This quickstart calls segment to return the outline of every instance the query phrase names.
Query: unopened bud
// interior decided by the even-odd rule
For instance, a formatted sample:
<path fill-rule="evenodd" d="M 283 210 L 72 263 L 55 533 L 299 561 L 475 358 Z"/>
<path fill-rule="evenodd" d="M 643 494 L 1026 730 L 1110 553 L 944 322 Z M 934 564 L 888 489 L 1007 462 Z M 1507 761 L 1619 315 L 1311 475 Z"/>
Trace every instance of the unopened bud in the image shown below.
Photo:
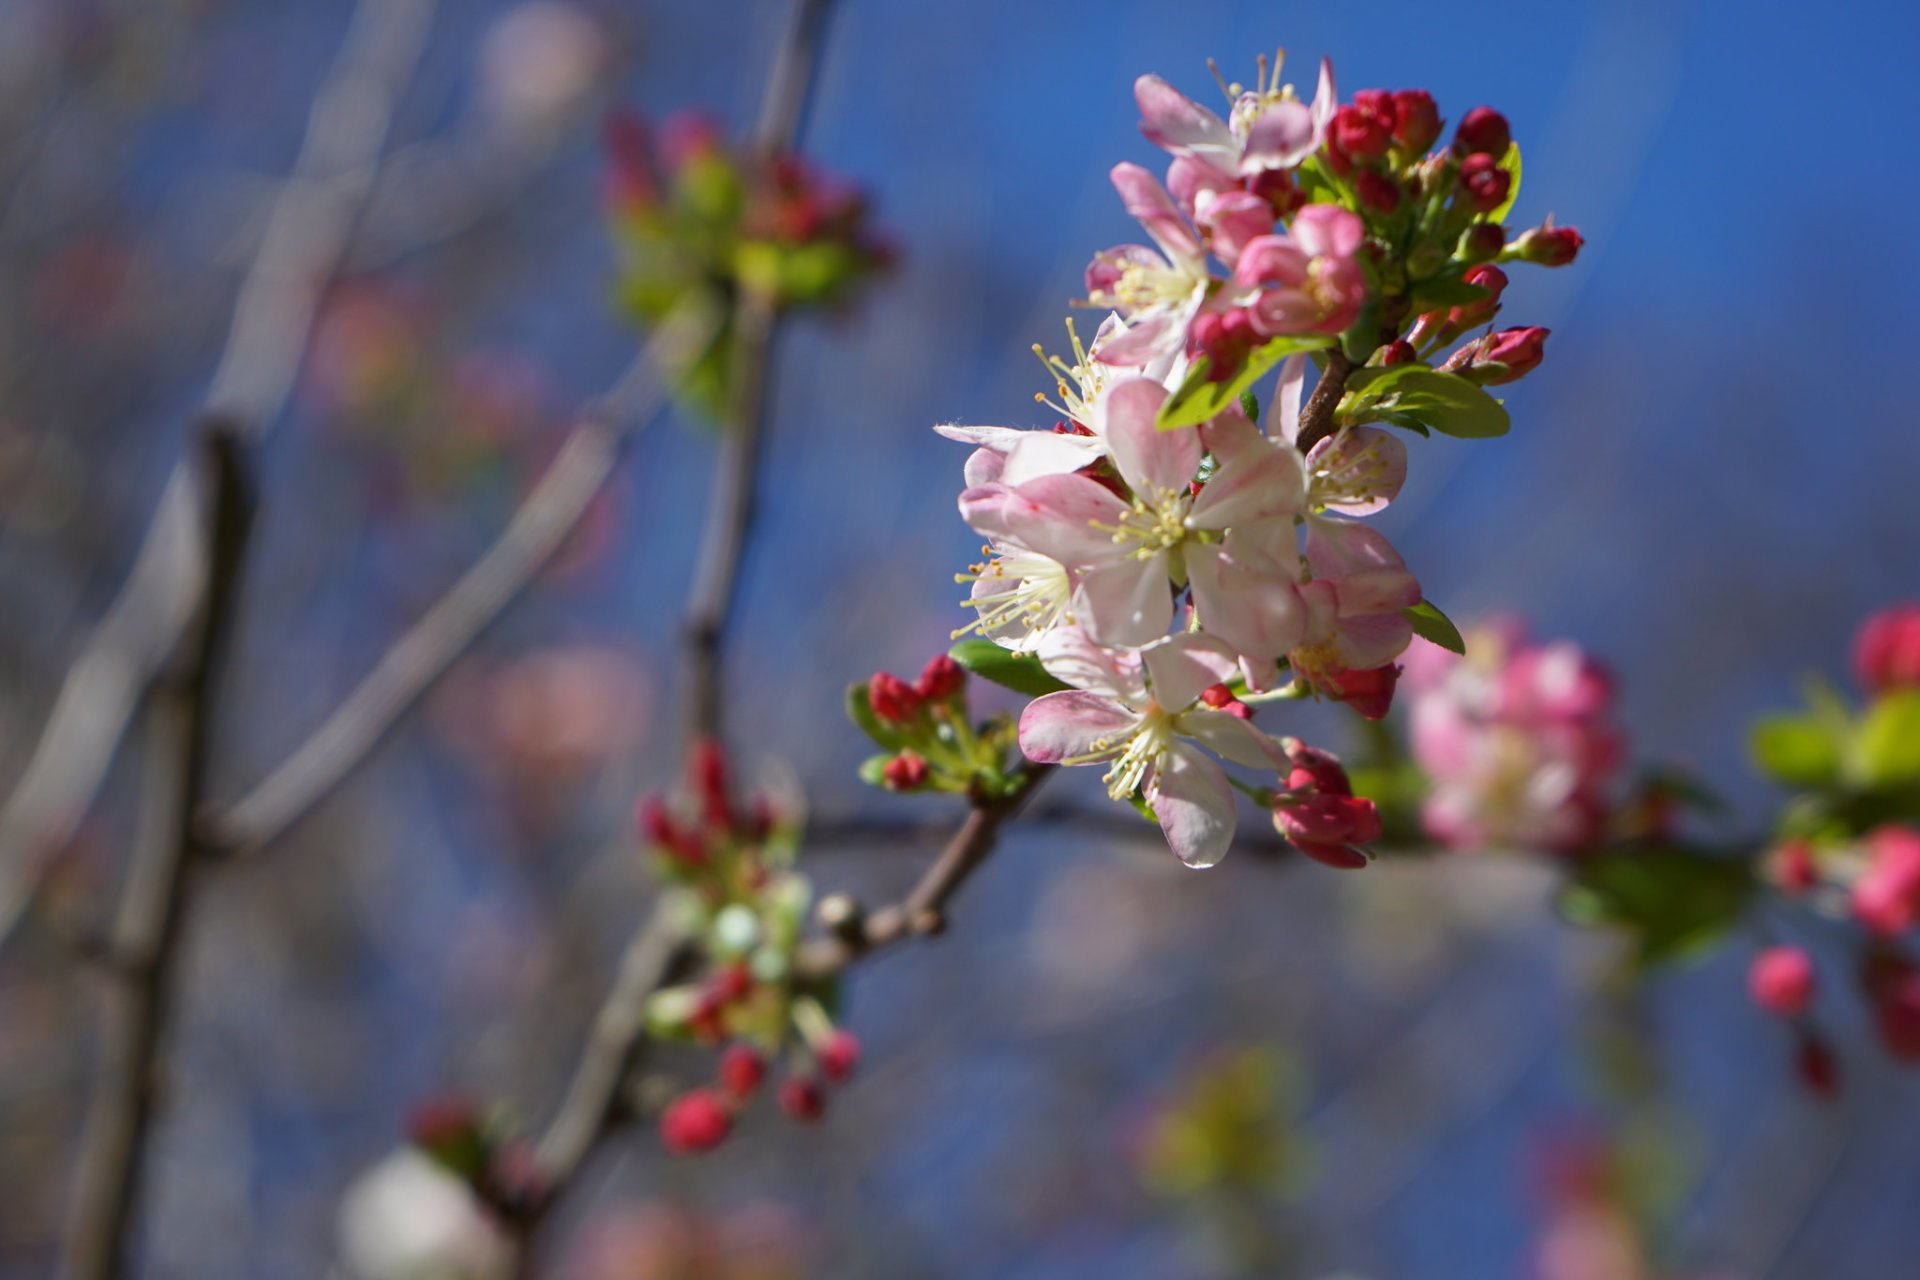
<path fill-rule="evenodd" d="M 1761 951 L 1754 959 L 1749 971 L 1749 992 L 1755 1003 L 1767 1012 L 1783 1017 L 1797 1017 L 1810 1005 L 1815 992 L 1816 974 L 1811 958 L 1804 949 L 1792 946 L 1774 946 Z"/>
<path fill-rule="evenodd" d="M 1515 381 L 1538 367 L 1544 356 L 1544 343 L 1550 331 L 1538 325 L 1501 330 L 1486 336 L 1454 353 L 1443 366 L 1446 371 L 1454 372 L 1482 386 L 1500 385 Z"/>
<path fill-rule="evenodd" d="M 1554 267 L 1572 264 L 1585 241 L 1577 228 L 1548 224 L 1525 231 L 1508 249 L 1509 255 L 1533 264 Z"/>
<path fill-rule="evenodd" d="M 1472 225 L 1462 234 L 1455 248 L 1455 256 L 1464 261 L 1472 263 L 1491 262 L 1502 253 L 1506 246 L 1504 229 L 1500 223 L 1480 222 Z"/>
<path fill-rule="evenodd" d="M 1470 207 L 1479 212 L 1490 212 L 1504 203 L 1511 190 L 1511 174 L 1501 168 L 1495 158 L 1480 152 L 1467 157 L 1461 163 L 1458 181 Z"/>
<path fill-rule="evenodd" d="M 1456 131 L 1454 148 L 1462 155 L 1485 154 L 1496 160 L 1505 155 L 1511 143 L 1511 133 L 1509 124 L 1505 117 L 1490 107 L 1482 106 L 1473 109 L 1463 116 Z"/>
<path fill-rule="evenodd" d="M 1191 345 L 1197 353 L 1208 357 L 1208 381 L 1230 381 L 1240 370 L 1259 339 L 1249 314 L 1245 309 L 1236 308 L 1222 312 L 1204 312 L 1196 316 L 1189 330 Z"/>
<path fill-rule="evenodd" d="M 967 672 L 950 655 L 940 654 L 929 660 L 915 684 L 915 690 L 923 698 L 929 701 L 942 701 L 957 696 L 966 688 Z"/>
<path fill-rule="evenodd" d="M 1395 120 L 1393 134 L 1395 141 L 1406 151 L 1417 154 L 1426 152 L 1438 138 L 1442 124 L 1434 98 L 1428 91 L 1416 89 L 1398 91 L 1392 94 Z"/>
<path fill-rule="evenodd" d="M 1920 603 L 1894 606 L 1872 616 L 1862 626 L 1856 636 L 1853 655 L 1856 677 L 1864 688 L 1875 694 L 1902 687 L 1920 687 Z"/>
<path fill-rule="evenodd" d="M 765 1058 L 756 1050 L 745 1043 L 737 1043 L 729 1046 L 720 1060 L 719 1075 L 722 1086 L 732 1097 L 743 1101 L 753 1095 L 764 1081 L 766 1070 Z"/>
<path fill-rule="evenodd" d="M 851 1033 L 844 1030 L 835 1030 L 822 1042 L 817 1055 L 821 1069 L 828 1080 L 839 1084 L 851 1077 L 860 1060 L 860 1045 L 858 1039 Z"/>
<path fill-rule="evenodd" d="M 929 767 L 925 759 L 910 751 L 903 751 L 887 762 L 882 771 L 883 780 L 889 789 L 897 791 L 913 791 L 924 785 L 929 777 Z"/>
<path fill-rule="evenodd" d="M 1399 207 L 1401 200 L 1401 189 L 1391 178 L 1371 170 L 1360 172 L 1355 180 L 1355 188 L 1362 206 L 1383 215 L 1390 215 Z"/>
<path fill-rule="evenodd" d="M 877 672 L 868 683 L 869 705 L 876 716 L 884 722 L 897 725 L 910 722 L 918 716 L 922 706 L 922 698 L 915 688 L 898 677 L 886 672 Z"/>
<path fill-rule="evenodd" d="M 809 1077 L 791 1077 L 782 1082 L 777 1093 L 777 1102 L 781 1110 L 794 1119 L 809 1123 L 816 1121 L 824 1114 L 826 1102 L 825 1095 L 818 1082 Z"/>
<path fill-rule="evenodd" d="M 683 1095 L 668 1105 L 662 1113 L 660 1121 L 661 1137 L 668 1150 L 677 1154 L 684 1154 L 707 1151 L 722 1143 L 731 1131 L 732 1115 L 722 1099 L 713 1090 L 697 1089 Z"/>
<path fill-rule="evenodd" d="M 1418 354 L 1412 344 L 1404 339 L 1396 339 L 1380 349 L 1379 364 L 1387 367 L 1415 362 Z"/>

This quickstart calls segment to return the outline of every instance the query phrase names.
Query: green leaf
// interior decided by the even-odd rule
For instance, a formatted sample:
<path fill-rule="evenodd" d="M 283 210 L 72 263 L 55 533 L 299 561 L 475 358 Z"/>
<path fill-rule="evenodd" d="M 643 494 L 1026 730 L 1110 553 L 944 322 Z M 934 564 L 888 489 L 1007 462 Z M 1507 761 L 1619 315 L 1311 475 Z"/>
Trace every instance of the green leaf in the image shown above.
<path fill-rule="evenodd" d="M 1499 162 L 1499 167 L 1510 174 L 1511 180 L 1508 196 L 1503 203 L 1487 215 L 1488 222 L 1503 223 L 1516 203 L 1521 188 L 1522 172 L 1521 152 L 1517 142 L 1510 142 L 1509 147 Z"/>
<path fill-rule="evenodd" d="M 888 764 L 897 756 L 891 752 L 883 752 L 867 757 L 858 768 L 858 775 L 861 781 L 871 786 L 885 788 L 884 772 Z"/>
<path fill-rule="evenodd" d="M 1340 421 L 1349 424 L 1383 420 L 1400 426 L 1408 418 L 1443 434 L 1460 438 L 1490 438 L 1507 434 L 1511 421 L 1502 403 L 1480 387 L 1455 374 L 1433 370 L 1423 364 L 1408 364 L 1362 369 L 1349 379 L 1347 393 L 1340 404 Z"/>
<path fill-rule="evenodd" d="M 1233 405 L 1244 391 L 1287 356 L 1331 347 L 1336 339 L 1325 334 L 1276 337 L 1249 354 L 1245 365 L 1234 378 L 1222 381 L 1208 380 L 1209 362 L 1204 355 L 1194 360 L 1184 381 L 1164 402 L 1158 414 L 1157 425 L 1162 430 L 1179 429 L 1208 421 Z"/>
<path fill-rule="evenodd" d="M 1465 641 L 1457 627 L 1439 608 L 1423 598 L 1419 603 L 1402 610 L 1403 615 L 1408 619 L 1417 635 L 1455 654 L 1465 655 Z"/>
<path fill-rule="evenodd" d="M 949 655 L 969 672 L 1020 693 L 1035 697 L 1067 689 L 1068 685 L 1050 675 L 1033 655 L 1013 652 L 990 640 L 970 639 L 954 644 Z"/>
<path fill-rule="evenodd" d="M 1779 782 L 1792 787 L 1820 788 L 1832 785 L 1840 774 L 1846 739 L 1828 722 L 1818 715 L 1775 715 L 1758 720 L 1750 733 L 1749 750 L 1756 766 Z"/>
<path fill-rule="evenodd" d="M 1258 399 L 1250 389 L 1242 392 L 1239 398 L 1240 407 L 1242 411 L 1251 421 L 1259 422 L 1259 406 Z"/>
<path fill-rule="evenodd" d="M 1424 310 L 1440 307 L 1464 306 L 1485 301 L 1490 293 L 1483 287 L 1465 282 L 1456 275 L 1436 277 L 1414 283 L 1410 290 L 1410 298 L 1416 308 Z"/>
<path fill-rule="evenodd" d="M 906 741 L 897 731 L 883 723 L 872 710 L 868 695 L 868 686 L 864 681 L 850 686 L 847 695 L 847 711 L 850 719 L 878 745 L 891 751 L 897 751 Z"/>
<path fill-rule="evenodd" d="M 1752 865 L 1743 860 L 1684 849 L 1655 848 L 1599 853 L 1579 861 L 1557 903 L 1562 916 L 1574 924 L 1619 928 L 1634 936 L 1639 965 L 1649 967 L 1695 953 L 1712 943 L 1739 920 L 1754 884 Z"/>
<path fill-rule="evenodd" d="M 1848 773 L 1857 784 L 1868 790 L 1881 790 L 1920 785 L 1920 690 L 1901 690 L 1883 695 L 1867 710 L 1854 742 Z"/>

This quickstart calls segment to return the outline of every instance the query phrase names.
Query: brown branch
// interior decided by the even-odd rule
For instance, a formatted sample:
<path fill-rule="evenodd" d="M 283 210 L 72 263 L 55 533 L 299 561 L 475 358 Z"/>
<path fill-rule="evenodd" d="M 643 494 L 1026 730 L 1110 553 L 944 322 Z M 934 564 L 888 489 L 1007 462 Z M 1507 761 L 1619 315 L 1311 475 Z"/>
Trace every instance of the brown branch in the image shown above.
<path fill-rule="evenodd" d="M 1331 434 L 1335 428 L 1334 415 L 1348 378 L 1356 367 L 1337 344 L 1328 351 L 1327 360 L 1318 380 L 1302 411 L 1296 439 L 1297 447 L 1302 454 L 1309 452 L 1318 442 Z"/>
<path fill-rule="evenodd" d="M 217 694 L 252 520 L 253 497 L 237 425 L 209 431 L 204 446 L 209 508 L 202 517 L 206 590 L 196 614 L 197 635 L 178 675 L 157 687 L 149 711 L 151 730 L 144 829 L 129 867 L 108 950 L 108 1002 L 102 1029 L 102 1062 L 83 1141 L 65 1274 L 69 1280 L 108 1280 L 125 1274 L 128 1240 L 138 1205 L 141 1174 L 158 1088 L 159 1056 L 167 1029 L 193 867 L 204 851 L 194 822 L 206 785 Z"/>
<path fill-rule="evenodd" d="M 239 292 L 204 417 L 257 437 L 277 418 L 304 353 L 321 292 L 338 269 L 356 221 L 373 185 L 398 96 L 409 78 L 431 22 L 435 0 L 360 0 L 345 41 L 314 100 L 305 137 Z M 50 858 L 70 841 L 99 788 L 138 705 L 157 674 L 179 655 L 205 584 L 197 530 L 206 505 L 195 466 L 184 460 L 174 468 L 127 580 L 69 669 L 31 758 L 0 814 L 0 940 L 20 918 Z"/>
<path fill-rule="evenodd" d="M 237 855 L 255 852 L 278 839 L 351 775 L 528 586 L 564 544 L 608 481 L 625 445 L 665 402 L 673 375 L 663 378 L 659 369 L 681 370 L 711 339 L 714 323 L 698 308 L 667 319 L 606 396 L 585 411 L 553 461 L 495 543 L 414 626 L 398 640 L 332 714 L 277 769 L 224 812 L 208 821 L 214 844 Z"/>

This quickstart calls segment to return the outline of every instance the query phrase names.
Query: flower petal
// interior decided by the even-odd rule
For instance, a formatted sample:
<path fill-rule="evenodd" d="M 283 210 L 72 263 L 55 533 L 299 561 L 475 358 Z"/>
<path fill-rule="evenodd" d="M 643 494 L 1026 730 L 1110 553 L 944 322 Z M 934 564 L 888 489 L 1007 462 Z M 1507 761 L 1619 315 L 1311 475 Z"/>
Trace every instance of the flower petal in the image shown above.
<path fill-rule="evenodd" d="M 1225 122 L 1211 110 L 1194 102 L 1157 75 L 1144 75 L 1135 80 L 1135 97 L 1142 116 L 1141 130 L 1148 140 L 1170 150 L 1225 155 L 1237 149 L 1232 133 Z"/>
<path fill-rule="evenodd" d="M 1114 544 L 1110 531 L 1129 510 L 1108 488 L 1078 473 L 1038 477 L 1017 487 L 1007 488 L 994 513 L 997 526 L 982 525 L 969 516 L 970 525 L 989 536 L 1004 536 L 1072 567 L 1110 562 L 1125 553 Z M 967 509 L 967 494 L 962 494 L 963 514 Z"/>
<path fill-rule="evenodd" d="M 1307 457 L 1311 505 L 1329 507 L 1347 515 L 1364 517 L 1386 507 L 1400 492 L 1407 474 L 1407 446 L 1397 434 L 1374 426 L 1349 427 L 1317 443 Z"/>
<path fill-rule="evenodd" d="M 1269 437 L 1291 445 L 1297 440 L 1303 395 L 1306 355 L 1297 354 L 1289 357 L 1282 363 L 1273 401 L 1267 415 L 1267 432 Z"/>
<path fill-rule="evenodd" d="M 1020 433 L 1022 438 L 1008 451 L 1002 481 L 1013 486 L 1045 476 L 1071 473 L 1093 464 L 1106 454 L 1106 444 L 1096 437 L 1037 430 Z"/>
<path fill-rule="evenodd" d="M 1226 760 L 1251 767 L 1278 770 L 1287 764 L 1287 754 L 1278 741 L 1246 720 L 1225 711 L 1202 708 L 1196 708 L 1181 715 L 1176 724 L 1177 732 L 1200 743 Z"/>
<path fill-rule="evenodd" d="M 1122 478 L 1141 496 L 1157 506 L 1168 495 L 1184 493 L 1199 467 L 1203 448 L 1197 431 L 1184 429 L 1163 431 L 1156 426 L 1156 414 L 1168 395 L 1166 388 L 1148 379 L 1136 378 L 1119 381 L 1103 395 L 1094 412 L 1094 431 L 1104 438 Z"/>
<path fill-rule="evenodd" d="M 1052 632 L 1041 641 L 1036 651 L 1043 668 L 1056 678 L 1078 689 L 1097 693 L 1129 705 L 1144 705 L 1145 687 L 1140 659 L 1132 652 L 1111 650 L 1100 646 L 1080 626 L 1069 626 Z"/>
<path fill-rule="evenodd" d="M 1020 717 L 1018 737 L 1020 747 L 1029 760 L 1039 763 L 1056 763 L 1070 758 L 1092 755 L 1102 758 L 1118 753 L 1123 745 L 1120 738 L 1138 722 L 1137 713 L 1113 700 L 1079 689 L 1046 694 L 1030 702 Z"/>
<path fill-rule="evenodd" d="M 1141 656 L 1151 682 L 1151 694 L 1157 704 L 1170 711 L 1178 711 L 1195 703 L 1204 689 L 1228 679 L 1234 674 L 1237 663 L 1234 651 L 1221 638 L 1198 632 L 1184 632 L 1141 651 Z"/>
<path fill-rule="evenodd" d="M 1204 250 L 1164 187 L 1149 171 L 1136 164 L 1123 162 L 1110 170 L 1110 178 L 1130 215 L 1134 216 L 1175 265 L 1197 263 L 1204 258 Z"/>
<path fill-rule="evenodd" d="M 1084 567 L 1076 576 L 1074 613 L 1090 636 L 1105 645 L 1132 646 L 1145 645 L 1164 636 L 1173 618 L 1173 596 L 1165 552 L 1145 557 L 1125 556 L 1100 565 Z"/>
<path fill-rule="evenodd" d="M 1146 787 L 1146 797 L 1171 848 L 1188 867 L 1203 868 L 1215 865 L 1230 847 L 1237 824 L 1232 790 L 1223 770 L 1196 749 L 1178 742 L 1165 754 Z"/>
<path fill-rule="evenodd" d="M 1245 432 L 1236 432 L 1237 444 L 1230 446 L 1219 467 L 1197 495 L 1186 521 L 1189 528 L 1223 531 L 1232 526 L 1267 520 L 1285 520 L 1291 529 L 1293 518 L 1304 510 L 1306 481 L 1299 453 L 1292 448 L 1273 444 L 1242 418 Z"/>

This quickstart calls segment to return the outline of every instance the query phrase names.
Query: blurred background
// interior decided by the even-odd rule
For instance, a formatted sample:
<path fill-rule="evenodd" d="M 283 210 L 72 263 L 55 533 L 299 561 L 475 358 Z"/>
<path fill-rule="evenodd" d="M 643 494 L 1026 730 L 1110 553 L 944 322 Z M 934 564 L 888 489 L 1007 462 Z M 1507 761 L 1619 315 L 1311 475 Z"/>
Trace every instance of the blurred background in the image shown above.
<path fill-rule="evenodd" d="M 1516 274 L 1507 317 L 1553 328 L 1547 369 L 1512 390 L 1513 435 L 1493 442 L 1418 441 L 1406 496 L 1380 519 L 1433 598 L 1457 618 L 1516 611 L 1610 661 L 1639 754 L 1690 766 L 1732 802 L 1734 830 L 1761 831 L 1773 800 L 1743 760 L 1744 722 L 1791 699 L 1801 671 L 1840 673 L 1850 631 L 1872 607 L 1918 592 L 1906 301 L 1920 284 L 1910 231 L 1920 9 L 1869 3 L 1823 22 L 1786 3 L 1576 3 L 1505 10 L 1129 0 L 941 6 L 843 0 L 808 125 L 813 155 L 867 188 L 902 255 L 894 275 L 846 315 L 791 326 L 775 372 L 762 535 L 749 554 L 733 676 L 735 738 L 751 772 L 797 779 L 816 819 L 927 820 L 925 839 L 808 853 L 815 881 L 882 897 L 906 885 L 938 841 L 942 802 L 867 792 L 839 691 L 879 666 L 911 673 L 961 620 L 951 579 L 977 541 L 951 513 L 964 451 L 927 430 L 937 420 L 1044 425 L 1031 343 L 1064 348 L 1060 319 L 1091 251 L 1135 236 L 1104 175 L 1117 160 L 1159 161 L 1137 132 L 1130 83 L 1150 70 L 1211 102 L 1206 57 L 1249 79 L 1255 52 L 1285 43 L 1299 82 L 1324 52 L 1343 87 L 1430 87 L 1449 119 L 1484 101 L 1506 112 L 1527 152 L 1517 223 L 1552 212 L 1588 238 L 1575 267 Z M 1386 865 L 1352 877 L 1250 855 L 1192 876 L 1159 846 L 1038 827 L 1015 833 L 958 907 L 950 936 L 862 970 L 849 1009 L 870 1067 L 817 1131 L 762 1113 L 714 1157 L 669 1162 L 645 1133 L 618 1142 L 551 1232 L 545 1273 L 589 1280 L 727 1277 L 1861 1277 L 1908 1275 L 1920 1228 L 1899 1194 L 1920 1170 L 1920 1086 L 1859 1051 L 1833 1104 L 1794 1087 L 1788 1035 L 1744 1004 L 1741 947 L 1633 994 L 1609 986 L 1607 942 L 1555 923 L 1545 869 L 1491 858 Z M 326 1275 L 342 1189 L 393 1147 L 413 1102 L 455 1088 L 544 1120 L 650 884 L 625 835 L 634 797 L 675 770 L 675 638 L 713 445 L 697 425 L 661 422 L 641 440 L 569 549 L 361 775 L 281 845 L 206 882 L 197 898 L 141 1247 L 148 1275 L 212 1279 Z M 395 112 L 389 151 L 286 406 L 263 445 L 259 527 L 215 765 L 214 794 L 237 795 L 283 758 L 490 540 L 637 339 L 615 306 L 598 124 L 608 108 L 701 109 L 748 128 L 785 8 L 780 3 L 468 0 L 440 4 Z M 0 784 L 17 779 L 78 645 L 123 580 L 217 364 L 236 289 L 349 17 L 334 0 L 0 0 Z M 124 759 L 0 962 L 0 1275 L 46 1275 L 58 1240 L 89 1069 L 93 984 L 61 942 L 60 919 L 99 917 L 131 834 L 133 773 Z M 1070 777 L 1055 797 L 1095 804 L 1093 779 Z M 1255 1136 L 1245 1167 L 1215 1149 Z"/>

